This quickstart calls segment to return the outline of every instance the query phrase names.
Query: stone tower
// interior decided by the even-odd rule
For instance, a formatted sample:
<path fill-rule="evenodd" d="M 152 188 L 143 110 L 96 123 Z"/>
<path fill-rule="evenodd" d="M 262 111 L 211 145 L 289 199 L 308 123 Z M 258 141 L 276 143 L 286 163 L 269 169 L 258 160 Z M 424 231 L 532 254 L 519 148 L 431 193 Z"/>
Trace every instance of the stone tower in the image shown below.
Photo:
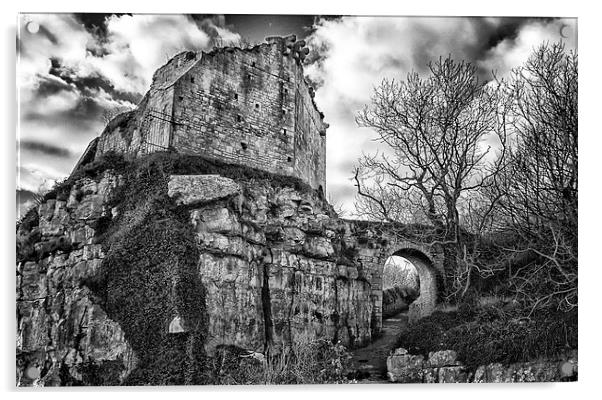
<path fill-rule="evenodd" d="M 293 35 L 285 38 L 274 37 L 267 38 L 265 43 L 246 49 L 231 47 L 217 48 L 208 53 L 184 52 L 177 55 L 155 72 L 150 89 L 134 111 L 120 115 L 109 123 L 97 141 L 95 158 L 108 151 L 114 151 L 133 156 L 168 150 L 183 154 L 191 154 L 255 168 L 278 174 L 297 177 L 321 192 L 325 186 L 325 160 L 326 124 L 313 99 L 313 90 L 304 79 L 302 62 L 308 52 L 304 41 L 296 41 Z"/>

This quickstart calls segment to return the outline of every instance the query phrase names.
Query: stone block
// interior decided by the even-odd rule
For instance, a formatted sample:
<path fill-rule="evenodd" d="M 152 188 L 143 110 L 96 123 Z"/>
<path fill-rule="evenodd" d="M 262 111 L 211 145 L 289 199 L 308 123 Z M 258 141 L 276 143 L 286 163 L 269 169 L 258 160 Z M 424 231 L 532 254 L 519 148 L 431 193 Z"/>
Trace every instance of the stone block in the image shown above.
<path fill-rule="evenodd" d="M 387 358 L 387 375 L 390 381 L 402 383 L 418 383 L 423 381 L 423 370 L 425 362 L 423 355 L 416 355 L 404 354 L 402 355 L 392 355 Z"/>
<path fill-rule="evenodd" d="M 456 361 L 457 357 L 457 353 L 453 350 L 441 350 L 443 351 L 430 352 L 428 359 L 429 364 L 433 367 L 439 367 L 456 366 L 461 364 Z"/>
<path fill-rule="evenodd" d="M 226 208 L 212 208 L 208 209 L 193 210 L 191 213 L 192 222 L 198 232 L 204 231 L 208 232 L 225 233 L 239 233 L 241 230 L 241 226 L 234 215 Z"/>
<path fill-rule="evenodd" d="M 75 210 L 74 213 L 75 218 L 82 220 L 86 220 L 99 218 L 102 215 L 103 209 L 104 198 L 99 195 L 89 195 L 85 196 Z"/>
<path fill-rule="evenodd" d="M 186 205 L 193 205 L 206 203 L 240 194 L 241 190 L 240 185 L 231 179 L 223 177 L 219 175 L 172 175 L 168 183 L 168 196 L 175 198 L 177 204 Z"/>
<path fill-rule="evenodd" d="M 473 381 L 477 383 L 481 383 L 485 382 L 490 383 L 501 383 L 510 382 L 506 380 L 505 367 L 500 363 L 494 363 L 483 366 L 479 366 L 475 372 Z"/>

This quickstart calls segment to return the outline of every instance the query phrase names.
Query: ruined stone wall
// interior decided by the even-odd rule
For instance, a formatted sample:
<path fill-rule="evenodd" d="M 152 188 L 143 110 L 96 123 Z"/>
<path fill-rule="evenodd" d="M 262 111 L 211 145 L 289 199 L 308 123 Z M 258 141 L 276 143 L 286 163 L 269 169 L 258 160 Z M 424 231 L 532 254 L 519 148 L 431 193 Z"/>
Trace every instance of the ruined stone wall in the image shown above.
<path fill-rule="evenodd" d="M 300 177 L 307 182 L 313 187 L 317 189 L 321 187 L 324 192 L 326 179 L 325 173 L 326 169 L 326 134 L 324 124 L 320 113 L 315 106 L 307 85 L 304 81 L 300 67 L 297 72 L 297 83 L 295 99 L 295 153 L 294 158 L 296 175 Z"/>
<path fill-rule="evenodd" d="M 136 109 L 116 116 L 109 122 L 98 139 L 94 157 L 95 159 L 99 159 L 104 154 L 111 151 L 118 153 L 129 155 L 136 155 L 140 153 L 141 145 L 143 141 L 143 131 L 142 129 L 144 113 L 149 100 L 148 93 L 142 100 Z"/>
<path fill-rule="evenodd" d="M 295 61 L 283 57 L 277 45 L 263 45 L 253 50 L 234 49 L 230 52 L 220 51 L 203 55 L 201 59 L 176 85 L 174 112 L 175 121 L 173 147 L 179 152 L 189 154 L 199 154 L 216 158 L 233 163 L 247 165 L 274 173 L 289 175 L 294 175 L 294 132 L 292 108 L 293 96 L 293 78 L 290 74 L 290 65 Z"/>
<path fill-rule="evenodd" d="M 201 56 L 200 54 L 193 51 L 185 51 L 176 55 L 172 58 L 164 65 L 155 71 L 152 79 L 151 90 L 156 90 L 173 86 L 181 77 L 188 70 L 196 63 Z"/>
<path fill-rule="evenodd" d="M 403 383 L 507 383 L 577 381 L 578 350 L 568 350 L 565 354 L 561 354 L 556 357 L 524 362 L 519 362 L 506 365 L 496 363 L 478 366 L 474 371 L 469 370 L 463 363 L 457 360 L 457 353 L 452 350 L 445 350 L 432 352 L 427 356 L 409 354 L 406 349 L 400 348 L 395 350 L 393 354 L 387 358 L 387 375 L 390 382 Z"/>
<path fill-rule="evenodd" d="M 274 173 L 299 177 L 313 187 L 325 189 L 325 125 L 322 115 L 317 109 L 304 78 L 301 64 L 289 55 L 284 55 L 285 44 L 282 38 L 273 38 L 270 42 L 248 49 L 231 48 L 217 49 L 209 53 L 184 52 L 177 55 L 155 73 L 149 92 L 133 114 L 132 127 L 125 130 L 123 119 L 117 118 L 109 124 L 100 137 L 97 158 L 109 150 L 136 156 L 158 151 L 173 150 L 186 154 L 197 154 L 236 164 L 245 165 Z"/>

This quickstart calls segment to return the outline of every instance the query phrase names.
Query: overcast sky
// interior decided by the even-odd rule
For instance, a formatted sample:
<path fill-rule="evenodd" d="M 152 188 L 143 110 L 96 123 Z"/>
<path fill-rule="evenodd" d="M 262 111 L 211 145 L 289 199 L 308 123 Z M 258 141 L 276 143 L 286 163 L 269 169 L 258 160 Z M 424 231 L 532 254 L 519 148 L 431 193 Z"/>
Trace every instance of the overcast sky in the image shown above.
<path fill-rule="evenodd" d="M 327 134 L 327 193 L 348 212 L 353 211 L 354 187 L 351 180 L 353 166 L 362 152 L 373 153 L 378 147 L 371 130 L 356 127 L 353 116 L 369 99 L 373 88 L 384 78 L 404 79 L 409 71 L 424 72 L 429 60 L 450 54 L 455 58 L 469 61 L 477 65 L 483 79 L 490 79 L 492 70 L 502 77 L 512 68 L 522 64 L 534 48 L 543 42 L 563 39 L 569 49 L 577 48 L 577 25 L 574 19 L 505 18 L 389 17 L 238 15 L 119 15 L 97 14 L 22 14 L 19 22 L 17 81 L 19 91 L 19 107 L 17 207 L 31 201 L 33 192 L 49 188 L 54 182 L 67 176 L 90 140 L 101 133 L 103 126 L 102 110 L 125 106 L 134 107 L 148 89 L 153 72 L 175 54 L 185 49 L 209 50 L 218 38 L 228 41 L 243 38 L 258 43 L 267 36 L 294 33 L 308 41 L 311 52 L 305 70 L 308 77 L 317 84 L 316 101 L 330 127 Z"/>

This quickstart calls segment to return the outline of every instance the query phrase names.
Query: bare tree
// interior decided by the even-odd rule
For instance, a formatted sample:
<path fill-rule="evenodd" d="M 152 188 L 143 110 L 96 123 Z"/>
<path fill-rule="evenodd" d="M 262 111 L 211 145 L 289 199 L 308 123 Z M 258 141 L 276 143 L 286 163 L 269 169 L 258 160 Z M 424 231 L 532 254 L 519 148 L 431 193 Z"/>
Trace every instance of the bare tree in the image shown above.
<path fill-rule="evenodd" d="M 506 145 L 501 108 L 505 107 L 496 84 L 487 84 L 479 80 L 475 66 L 464 62 L 455 62 L 449 57 L 429 64 L 430 74 L 424 78 L 415 72 L 408 75 L 406 81 L 385 80 L 375 90 L 370 103 L 355 117 L 358 125 L 375 129 L 387 149 L 383 154 L 362 157 L 354 177 L 358 190 L 358 210 L 366 216 L 384 221 L 427 222 L 432 226 L 440 243 L 444 245 L 445 263 L 452 285 L 449 295 L 462 295 L 467 292 L 473 267 L 467 262 L 467 244 L 461 226 L 461 206 L 482 188 L 495 183 L 495 178 L 505 159 Z"/>
<path fill-rule="evenodd" d="M 534 308 L 556 305 L 563 309 L 571 309 L 577 305 L 577 266 L 578 146 L 577 93 L 578 67 L 577 52 L 567 52 L 561 43 L 543 45 L 534 52 L 525 65 L 515 70 L 512 78 L 505 87 L 512 106 L 507 116 L 507 121 L 513 137 L 508 166 L 498 178 L 498 183 L 488 195 L 501 198 L 499 206 L 501 229 L 507 231 L 506 237 L 514 238 L 502 245 L 509 258 L 522 259 L 511 272 L 511 282 L 519 298 Z"/>

